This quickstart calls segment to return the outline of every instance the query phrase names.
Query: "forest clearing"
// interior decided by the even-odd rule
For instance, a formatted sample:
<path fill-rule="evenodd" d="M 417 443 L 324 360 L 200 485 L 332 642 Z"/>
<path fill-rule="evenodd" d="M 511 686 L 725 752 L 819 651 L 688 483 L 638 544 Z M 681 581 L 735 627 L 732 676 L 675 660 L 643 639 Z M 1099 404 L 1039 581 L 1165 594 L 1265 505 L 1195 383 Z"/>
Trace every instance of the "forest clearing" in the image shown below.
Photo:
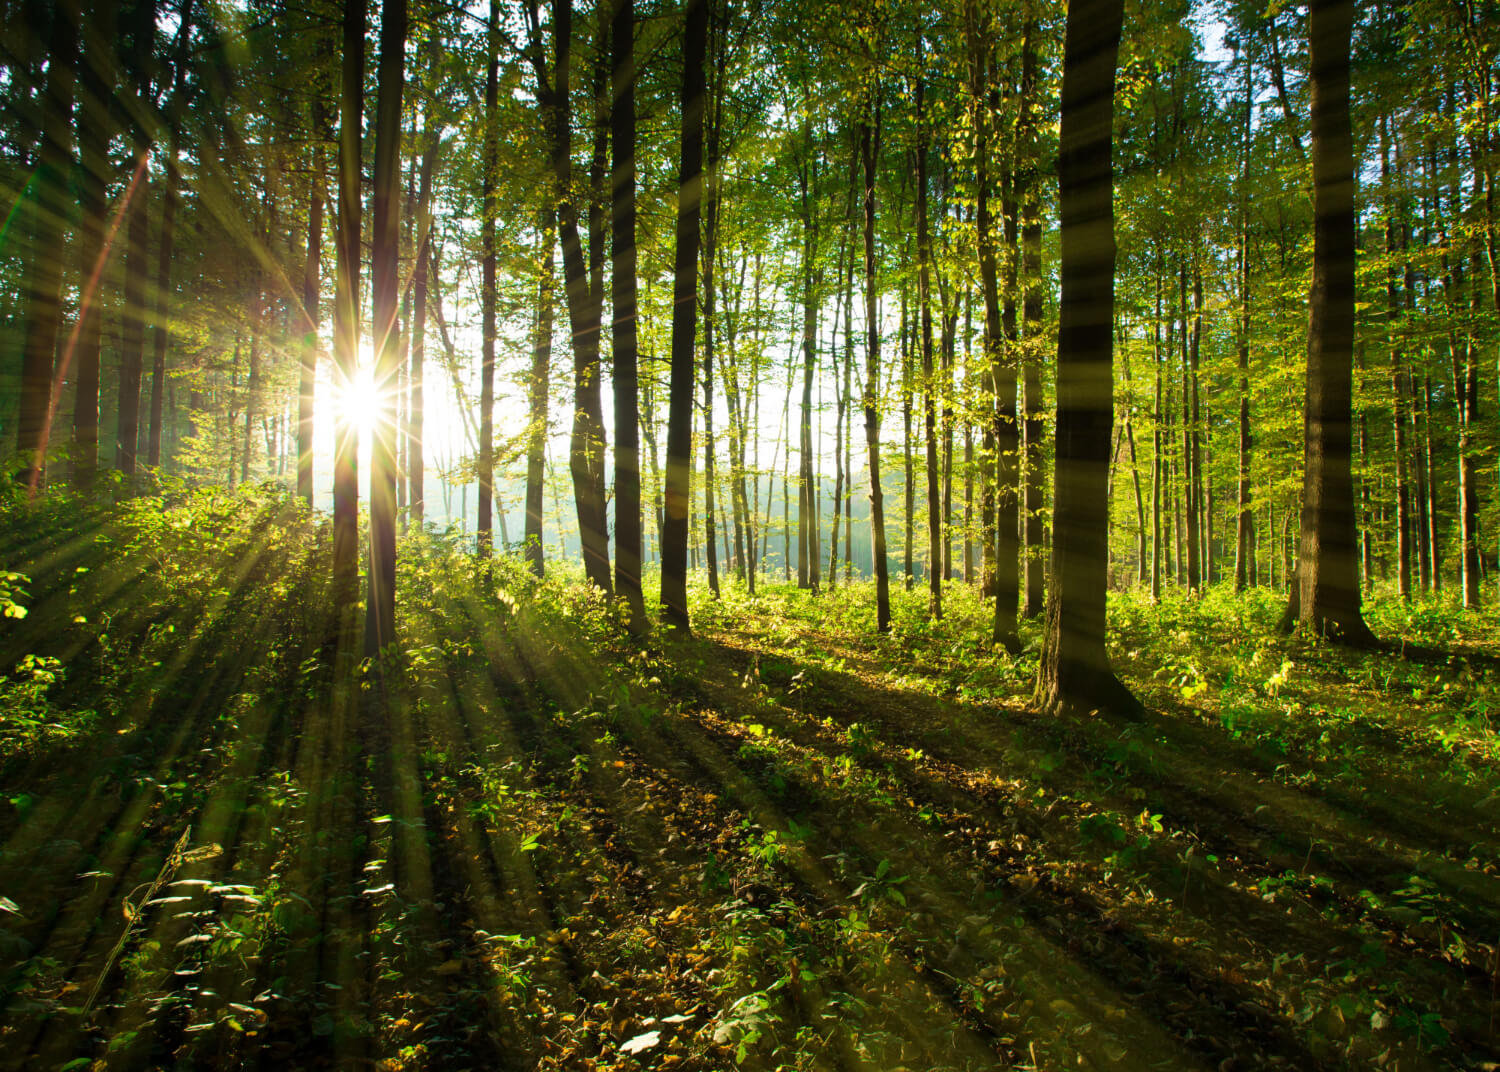
<path fill-rule="evenodd" d="M 1452 1069 L 1500 1069 L 1500 621 L 1496 417 L 1500 412 L 1500 0 L 946 0 L 929 7 L 876 0 L 364 0 L 0 0 L 0 1068 L 513 1070 Z"/>

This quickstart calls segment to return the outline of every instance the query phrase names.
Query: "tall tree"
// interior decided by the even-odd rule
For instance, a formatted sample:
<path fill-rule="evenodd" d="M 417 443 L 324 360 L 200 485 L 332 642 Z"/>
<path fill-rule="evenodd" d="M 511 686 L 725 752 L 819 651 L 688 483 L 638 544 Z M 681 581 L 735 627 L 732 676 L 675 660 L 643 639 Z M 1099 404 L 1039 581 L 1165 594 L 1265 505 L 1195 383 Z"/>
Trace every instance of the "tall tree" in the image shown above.
<path fill-rule="evenodd" d="M 919 318 L 927 480 L 929 613 L 935 618 L 941 618 L 944 570 L 943 521 L 939 464 L 936 398 L 937 383 L 933 349 L 931 277 L 932 250 L 930 232 L 928 193 L 928 173 L 929 133 L 925 113 L 924 40 L 920 29 L 917 45 L 918 71 L 915 93 L 916 146 L 915 155 L 918 279 L 917 301 Z"/>
<path fill-rule="evenodd" d="M 639 447 L 639 396 L 637 358 L 636 141 L 635 84 L 635 27 L 634 0 L 614 0 L 611 89 L 612 211 L 611 277 L 613 384 L 615 415 L 615 588 L 626 601 L 631 629 L 639 631 L 647 626 L 641 579 L 642 549 L 641 493 Z"/>
<path fill-rule="evenodd" d="M 302 332 L 298 399 L 297 476 L 298 495 L 310 506 L 313 501 L 315 406 L 316 374 L 319 346 L 318 336 L 323 215 L 324 196 L 323 191 L 324 155 L 321 139 L 321 116 L 315 111 L 313 135 L 315 139 L 309 177 L 307 242 L 302 291 Z"/>
<path fill-rule="evenodd" d="M 429 290 L 432 276 L 432 200 L 434 175 L 441 146 L 440 135 L 429 116 L 421 163 L 416 215 L 416 246 L 411 288 L 412 304 L 410 331 L 408 386 L 409 396 L 406 422 L 408 507 L 411 519 L 420 527 L 425 513 L 425 485 L 426 447 L 424 443 L 426 328 Z"/>
<path fill-rule="evenodd" d="M 1113 419 L 1113 368 L 1115 240 L 1114 230 L 1112 132 L 1115 75 L 1123 17 L 1123 0 L 1074 0 L 1068 10 L 1065 39 L 1058 166 L 1061 215 L 1061 288 L 1057 361 L 1057 414 L 1052 575 L 1036 694 L 1038 706 L 1054 714 L 1078 714 L 1100 709 L 1135 714 L 1139 704 L 1110 668 L 1106 647 L 1106 596 L 1108 565 L 1108 471 Z"/>
<path fill-rule="evenodd" d="M 976 230 L 984 304 L 984 364 L 990 379 L 992 412 L 984 430 L 985 488 L 988 502 L 984 560 L 995 571 L 985 579 L 995 600 L 993 640 L 1014 653 L 1021 649 L 1016 623 L 1019 603 L 1018 551 L 1019 438 L 1014 331 L 1014 302 L 1007 291 L 1007 313 L 1012 332 L 1003 331 L 997 265 L 996 237 L 990 202 L 990 128 L 996 109 L 990 100 L 989 83 L 996 75 L 990 68 L 989 27 L 981 26 L 977 2 L 969 4 L 970 104 L 973 111 L 975 135 Z M 1014 234 L 1014 201 L 1007 205 L 1007 230 Z M 1014 261 L 1011 257 L 1010 282 L 1014 281 Z"/>
<path fill-rule="evenodd" d="M 74 484 L 83 490 L 92 486 L 97 471 L 98 459 L 101 338 L 101 288 L 113 243 L 109 241 L 107 218 L 108 145 L 111 134 L 111 102 L 115 89 L 117 4 L 112 1 L 94 5 L 83 25 L 83 61 L 78 77 L 77 133 L 80 162 L 79 187 L 81 212 L 78 241 L 83 278 L 77 324 L 72 342 L 75 393 L 72 466 Z"/>
<path fill-rule="evenodd" d="M 820 580 L 819 492 L 813 442 L 813 388 L 816 365 L 816 340 L 821 273 L 818 268 L 819 248 L 819 177 L 820 151 L 815 140 L 812 122 L 809 118 L 804 120 L 802 140 L 804 156 L 799 165 L 799 191 L 803 245 L 800 269 L 801 276 L 803 377 L 799 427 L 798 587 L 817 590 Z"/>
<path fill-rule="evenodd" d="M 487 48 L 482 165 L 481 276 L 481 384 L 479 434 L 477 449 L 478 488 L 477 544 L 480 555 L 488 555 L 493 547 L 494 443 L 493 421 L 496 332 L 497 269 L 496 222 L 498 211 L 497 173 L 499 153 L 498 89 L 500 21 L 499 0 L 491 0 L 487 28 Z"/>
<path fill-rule="evenodd" d="M 397 478 L 397 435 L 396 414 L 401 354 L 398 316 L 401 197 L 400 180 L 401 117 L 405 46 L 408 27 L 406 0 L 383 0 L 377 78 L 376 144 L 373 177 L 372 264 L 373 331 L 376 357 L 374 380 L 376 409 L 372 430 L 370 493 L 370 559 L 365 644 L 366 655 L 377 655 L 395 640 L 395 606 Z"/>
<path fill-rule="evenodd" d="M 541 577 L 545 570 L 543 536 L 544 484 L 548 413 L 548 394 L 554 314 L 554 297 L 556 229 L 556 210 L 550 206 L 543 210 L 540 228 L 541 242 L 538 271 L 536 325 L 528 390 L 528 433 L 526 503 L 524 530 L 525 554 L 534 574 Z"/>
<path fill-rule="evenodd" d="M 53 7 L 48 40 L 47 72 L 42 95 L 41 145 L 32 185 L 35 193 L 32 205 L 23 298 L 26 333 L 23 353 L 17 430 L 23 480 L 34 494 L 44 478 L 49 431 L 54 353 L 59 331 L 63 240 L 67 214 L 67 177 L 71 162 L 70 130 L 75 88 L 75 68 L 78 56 L 78 6 L 75 0 L 68 0 Z"/>
<path fill-rule="evenodd" d="M 121 362 L 115 464 L 117 469 L 128 476 L 137 473 L 140 430 L 140 405 L 143 376 L 145 326 L 148 319 L 145 282 L 149 278 L 148 251 L 149 224 L 147 178 L 153 136 L 145 113 L 137 113 L 128 125 L 136 175 L 135 192 L 127 208 L 123 301 L 120 332 Z M 129 19 L 127 61 L 138 100 L 145 101 L 149 96 L 156 26 L 156 6 L 154 0 L 140 0 Z M 257 367 L 252 359 L 251 378 L 256 379 Z M 255 351 L 255 340 L 252 336 L 252 355 Z"/>
<path fill-rule="evenodd" d="M 364 86 L 364 50 L 367 0 L 344 0 L 342 19 L 342 50 L 338 168 L 337 270 L 334 315 L 334 335 L 337 387 L 346 399 L 352 396 L 358 372 L 362 206 L 360 191 Z M 357 600 L 358 537 L 358 431 L 349 404 L 338 407 L 335 430 L 333 565 L 336 604 L 345 613 Z"/>
<path fill-rule="evenodd" d="M 1023 617 L 1034 618 L 1042 614 L 1044 601 L 1044 524 L 1043 439 L 1045 432 L 1040 367 L 1043 341 L 1042 194 L 1039 166 L 1038 127 L 1035 104 L 1039 95 L 1038 23 L 1034 15 L 1029 17 L 1023 30 L 1017 154 L 1017 184 L 1022 213 L 1021 232 L 1024 283 L 1022 305 L 1023 334 L 1021 400 L 1021 475 L 1022 609 Z"/>
<path fill-rule="evenodd" d="M 1305 412 L 1303 501 L 1298 559 L 1298 590 L 1289 603 L 1286 619 L 1348 644 L 1371 644 L 1375 639 L 1362 618 L 1351 463 L 1355 277 L 1354 159 L 1350 112 L 1350 54 L 1353 14 L 1352 0 L 1310 0 L 1308 27 L 1314 226 L 1313 275 L 1310 293 Z"/>
<path fill-rule="evenodd" d="M 666 461 L 665 518 L 662 531 L 661 598 L 665 621 L 683 630 L 689 627 L 686 587 L 692 420 L 694 385 L 694 349 L 697 309 L 697 271 L 701 222 L 703 127 L 706 91 L 705 62 L 708 27 L 707 0 L 687 0 L 683 45 L 684 74 L 681 98 L 681 162 L 679 172 L 679 197 L 676 224 L 668 427 Z"/>
<path fill-rule="evenodd" d="M 866 371 L 863 400 L 870 486 L 872 567 L 876 584 L 877 632 L 889 631 L 891 618 L 880 447 L 880 338 L 876 250 L 877 174 L 881 140 L 881 88 L 877 77 L 872 70 L 870 77 L 874 83 L 868 92 L 869 99 L 859 125 L 859 140 L 864 182 L 863 205 L 865 327 L 867 339 Z"/>

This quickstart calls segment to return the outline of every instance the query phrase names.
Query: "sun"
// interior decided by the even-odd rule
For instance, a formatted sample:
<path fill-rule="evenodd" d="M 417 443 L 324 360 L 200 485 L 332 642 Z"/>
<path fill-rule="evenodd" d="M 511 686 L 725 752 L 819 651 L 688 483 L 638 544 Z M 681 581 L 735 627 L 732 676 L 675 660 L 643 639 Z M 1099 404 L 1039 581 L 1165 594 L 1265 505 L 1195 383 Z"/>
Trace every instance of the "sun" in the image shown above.
<path fill-rule="evenodd" d="M 346 422 L 357 431 L 362 439 L 368 436 L 378 421 L 380 400 L 374 377 L 373 359 L 362 353 L 360 363 L 352 379 L 343 385 L 337 382 L 333 385 L 331 401 L 335 421 Z"/>

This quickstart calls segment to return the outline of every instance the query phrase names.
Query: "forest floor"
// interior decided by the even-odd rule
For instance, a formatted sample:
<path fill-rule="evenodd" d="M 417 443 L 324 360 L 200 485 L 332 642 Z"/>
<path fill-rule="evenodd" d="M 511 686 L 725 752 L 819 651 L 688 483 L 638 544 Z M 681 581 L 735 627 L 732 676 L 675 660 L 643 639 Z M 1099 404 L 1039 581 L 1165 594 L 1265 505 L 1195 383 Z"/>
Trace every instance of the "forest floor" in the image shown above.
<path fill-rule="evenodd" d="M 1273 593 L 1112 602 L 1111 657 L 1149 709 L 1144 721 L 1042 719 L 1027 708 L 1036 648 L 1013 658 L 989 648 L 987 606 L 955 584 L 942 622 L 927 620 L 924 591 L 897 592 L 893 633 L 874 637 L 870 586 L 693 594 L 694 638 L 632 641 L 604 602 L 567 575 L 536 582 L 509 558 L 484 564 L 432 537 L 402 543 L 399 603 L 402 655 L 345 683 L 328 610 L 329 530 L 275 493 L 251 491 L 88 511 L 66 502 L 0 511 L 1 571 L 0 655 L 0 1066 L 473 1069 L 1496 1068 L 1500 947 L 1500 632 L 1494 612 L 1470 616 L 1441 603 L 1375 602 L 1369 617 L 1388 650 L 1355 653 L 1276 636 Z"/>

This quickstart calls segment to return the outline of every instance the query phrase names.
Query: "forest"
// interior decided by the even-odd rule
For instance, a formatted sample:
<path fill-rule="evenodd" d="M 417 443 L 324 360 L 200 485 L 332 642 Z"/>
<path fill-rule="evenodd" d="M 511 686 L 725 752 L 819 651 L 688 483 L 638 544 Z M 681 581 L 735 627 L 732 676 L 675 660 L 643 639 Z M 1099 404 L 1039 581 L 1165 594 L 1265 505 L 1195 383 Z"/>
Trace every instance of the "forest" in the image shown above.
<path fill-rule="evenodd" d="M 1500 1066 L 1500 208 L 1500 0 L 939 0 L 931 6 L 871 0 L 67 0 L 0 1 L 0 1069 L 288 1068 L 661 1070 L 1494 1069 Z"/>

